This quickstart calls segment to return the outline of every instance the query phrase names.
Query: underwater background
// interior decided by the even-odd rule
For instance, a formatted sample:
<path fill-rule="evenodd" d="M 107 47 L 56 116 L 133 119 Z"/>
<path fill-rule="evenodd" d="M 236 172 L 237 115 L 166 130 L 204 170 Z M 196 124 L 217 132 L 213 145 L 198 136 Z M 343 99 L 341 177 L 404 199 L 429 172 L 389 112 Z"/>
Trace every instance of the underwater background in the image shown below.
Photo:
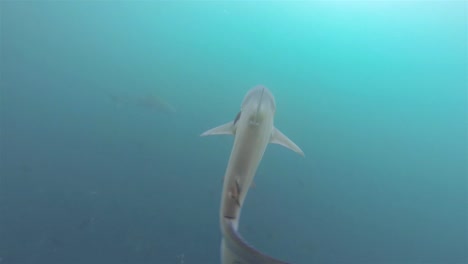
<path fill-rule="evenodd" d="M 152 263 L 171 264 L 219 264 L 220 235 L 218 218 L 223 177 L 233 141 L 231 136 L 198 137 L 206 130 L 233 120 L 247 91 L 258 83 L 267 86 L 275 96 L 277 105 L 275 125 L 305 151 L 305 158 L 275 144 L 268 147 L 244 206 L 239 231 L 255 247 L 275 257 L 294 263 L 412 263 L 468 264 L 468 5 L 465 1 L 100 1 L 0 1 L 0 264 Z"/>

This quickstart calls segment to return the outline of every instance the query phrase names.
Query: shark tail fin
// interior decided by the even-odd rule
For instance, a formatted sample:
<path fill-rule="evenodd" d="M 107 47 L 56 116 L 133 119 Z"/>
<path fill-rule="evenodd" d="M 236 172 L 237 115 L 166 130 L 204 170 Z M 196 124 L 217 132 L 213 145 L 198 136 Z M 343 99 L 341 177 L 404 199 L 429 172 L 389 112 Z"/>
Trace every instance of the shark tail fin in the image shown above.
<path fill-rule="evenodd" d="M 270 143 L 277 144 L 281 145 L 301 155 L 301 156 L 305 156 L 304 152 L 291 140 L 289 138 L 276 128 L 274 128 L 273 131 L 270 141 Z"/>
<path fill-rule="evenodd" d="M 251 245 L 245 240 L 243 238 L 236 229 L 235 225 L 232 220 L 224 219 L 223 226 L 224 224 L 224 237 L 221 244 L 221 257 L 222 263 L 230 263 L 249 264 L 253 263 L 258 264 L 290 264 L 283 261 L 275 258 L 264 253 L 258 250 Z"/>
<path fill-rule="evenodd" d="M 201 134 L 200 136 L 220 135 L 234 135 L 235 133 L 235 127 L 232 121 L 231 122 L 224 124 L 208 130 Z"/>

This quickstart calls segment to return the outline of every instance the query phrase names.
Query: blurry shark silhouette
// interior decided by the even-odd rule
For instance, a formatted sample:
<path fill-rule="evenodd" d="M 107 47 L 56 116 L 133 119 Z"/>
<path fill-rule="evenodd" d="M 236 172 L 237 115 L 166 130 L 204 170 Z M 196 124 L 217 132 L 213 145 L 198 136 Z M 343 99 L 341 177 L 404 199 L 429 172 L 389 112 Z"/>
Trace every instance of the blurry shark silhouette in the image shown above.
<path fill-rule="evenodd" d="M 148 109 L 154 110 L 158 112 L 170 114 L 176 113 L 175 107 L 161 97 L 155 95 L 137 96 L 125 96 L 117 95 L 109 92 L 108 96 L 112 102 L 119 106 L 135 106 L 143 108 Z"/>

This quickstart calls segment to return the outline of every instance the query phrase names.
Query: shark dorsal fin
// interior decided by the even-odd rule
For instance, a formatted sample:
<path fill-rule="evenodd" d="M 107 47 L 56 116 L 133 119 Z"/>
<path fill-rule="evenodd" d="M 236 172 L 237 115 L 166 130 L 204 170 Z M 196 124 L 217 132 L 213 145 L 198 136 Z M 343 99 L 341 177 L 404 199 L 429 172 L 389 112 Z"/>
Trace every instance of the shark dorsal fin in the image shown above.
<path fill-rule="evenodd" d="M 304 156 L 304 152 L 291 140 L 289 138 L 276 128 L 274 128 L 271 136 L 270 143 L 277 144 L 281 145 L 301 155 L 302 156 Z"/>

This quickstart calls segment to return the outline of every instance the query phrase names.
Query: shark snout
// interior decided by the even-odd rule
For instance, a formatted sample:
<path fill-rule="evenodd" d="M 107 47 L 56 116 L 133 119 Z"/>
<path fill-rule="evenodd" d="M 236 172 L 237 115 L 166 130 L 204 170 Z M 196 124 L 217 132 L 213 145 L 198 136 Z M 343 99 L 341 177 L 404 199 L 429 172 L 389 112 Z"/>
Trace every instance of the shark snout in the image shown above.
<path fill-rule="evenodd" d="M 257 105 L 256 117 L 257 121 L 260 115 L 260 111 L 262 106 L 263 100 L 262 101 L 265 90 L 265 88 L 266 87 L 262 86 L 260 88 L 260 97 L 257 104 Z"/>
<path fill-rule="evenodd" d="M 250 108 L 250 124 L 258 126 L 267 118 L 274 116 L 275 108 L 274 99 L 272 99 L 271 93 L 264 87 L 259 87 L 256 94 L 255 98 L 252 102 Z"/>
<path fill-rule="evenodd" d="M 261 85 L 257 85 L 248 92 L 244 98 L 241 108 L 242 116 L 248 116 L 249 123 L 255 125 L 259 125 L 265 117 L 274 115 L 276 108 L 275 100 L 272 94 L 265 86 Z"/>

